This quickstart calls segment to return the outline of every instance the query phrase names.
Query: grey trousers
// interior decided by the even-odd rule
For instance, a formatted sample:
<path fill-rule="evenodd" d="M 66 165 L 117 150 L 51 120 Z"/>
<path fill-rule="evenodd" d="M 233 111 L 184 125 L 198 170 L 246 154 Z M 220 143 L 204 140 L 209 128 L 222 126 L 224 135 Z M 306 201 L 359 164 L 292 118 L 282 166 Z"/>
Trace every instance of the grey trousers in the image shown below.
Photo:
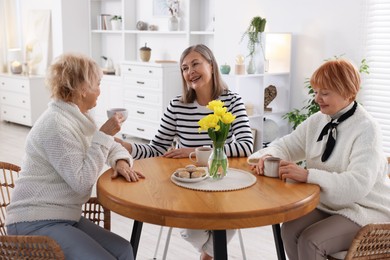
<path fill-rule="evenodd" d="M 327 259 L 326 256 L 330 254 L 348 249 L 351 244 L 354 237 L 361 227 L 347 218 L 340 215 L 331 215 L 316 209 L 303 217 L 287 222 L 282 225 L 281 232 L 284 245 L 289 260 L 320 260 Z"/>
<path fill-rule="evenodd" d="M 105 260 L 113 259 L 130 260 L 134 260 L 133 251 L 130 243 L 125 239 L 91 222 L 91 221 L 81 217 L 80 222 L 55 220 L 43 221 L 24 222 L 13 224 L 7 226 L 7 233 L 10 235 L 44 235 L 53 238 L 60 246 L 64 253 L 67 260 L 78 260 L 82 259 Z"/>

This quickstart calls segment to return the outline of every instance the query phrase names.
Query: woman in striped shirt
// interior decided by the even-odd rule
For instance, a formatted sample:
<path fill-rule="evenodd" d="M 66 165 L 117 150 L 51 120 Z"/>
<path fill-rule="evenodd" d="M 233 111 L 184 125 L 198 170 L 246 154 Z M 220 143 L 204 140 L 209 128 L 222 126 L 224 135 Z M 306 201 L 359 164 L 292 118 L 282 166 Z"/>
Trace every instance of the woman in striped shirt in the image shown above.
<path fill-rule="evenodd" d="M 225 151 L 228 157 L 245 157 L 251 155 L 253 148 L 253 139 L 248 118 L 242 98 L 238 94 L 230 92 L 226 84 L 221 77 L 216 60 L 212 52 L 207 46 L 201 44 L 189 47 L 182 54 L 180 59 L 183 87 L 183 94 L 172 99 L 165 112 L 162 118 L 158 132 L 149 144 L 133 144 L 117 139 L 117 141 L 127 148 L 131 155 L 136 159 L 158 156 L 162 156 L 172 158 L 185 158 L 198 147 L 205 146 L 212 146 L 212 141 L 205 130 L 203 133 L 198 131 L 199 128 L 198 121 L 205 116 L 214 112 L 206 107 L 209 102 L 217 99 L 223 101 L 227 110 L 237 117 L 233 122 L 229 131 L 225 146 Z M 197 247 L 202 254 L 201 259 L 212 259 L 213 252 L 212 241 L 209 231 L 195 230 L 182 230 L 182 237 Z M 176 137 L 178 142 L 175 149 L 170 149 Z M 231 238 L 234 232 L 228 231 L 228 238 Z"/>
<path fill-rule="evenodd" d="M 245 157 L 251 155 L 253 148 L 253 139 L 250 128 L 249 121 L 242 98 L 237 94 L 229 91 L 227 85 L 223 81 L 220 75 L 215 57 L 211 51 L 207 46 L 201 44 L 189 47 L 183 53 L 180 60 L 182 74 L 183 88 L 183 94 L 172 99 L 162 117 L 159 129 L 154 138 L 149 144 L 144 144 L 128 143 L 116 138 L 116 140 L 124 145 L 135 159 L 145 158 L 159 156 L 174 158 L 185 158 L 198 147 L 205 146 L 212 146 L 212 141 L 206 131 L 198 132 L 199 127 L 198 121 L 205 116 L 214 112 L 205 107 L 211 101 L 217 99 L 223 101 L 229 112 L 236 116 L 231 126 L 225 145 L 225 151 L 228 157 Z M 170 149 L 175 139 L 178 141 L 176 149 Z"/>

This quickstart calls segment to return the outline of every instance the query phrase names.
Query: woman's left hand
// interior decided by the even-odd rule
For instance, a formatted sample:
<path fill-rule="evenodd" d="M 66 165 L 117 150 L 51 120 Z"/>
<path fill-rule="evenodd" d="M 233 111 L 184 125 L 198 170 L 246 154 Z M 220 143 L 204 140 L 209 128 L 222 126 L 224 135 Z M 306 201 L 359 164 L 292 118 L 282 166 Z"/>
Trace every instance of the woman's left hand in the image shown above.
<path fill-rule="evenodd" d="M 305 169 L 297 165 L 296 163 L 282 160 L 280 163 L 279 172 L 279 177 L 284 181 L 288 178 L 294 180 L 298 182 L 307 182 L 308 174 L 308 170 Z"/>
<path fill-rule="evenodd" d="M 145 176 L 139 172 L 134 170 L 128 163 L 126 160 L 118 160 L 116 163 L 113 174 L 112 173 L 111 178 L 116 178 L 120 175 L 121 175 L 129 182 L 133 182 L 137 181 L 141 178 L 145 178 Z"/>
<path fill-rule="evenodd" d="M 172 158 L 188 158 L 190 153 L 196 150 L 193 148 L 179 148 L 177 149 L 171 149 L 166 152 L 163 156 L 163 157 Z"/>

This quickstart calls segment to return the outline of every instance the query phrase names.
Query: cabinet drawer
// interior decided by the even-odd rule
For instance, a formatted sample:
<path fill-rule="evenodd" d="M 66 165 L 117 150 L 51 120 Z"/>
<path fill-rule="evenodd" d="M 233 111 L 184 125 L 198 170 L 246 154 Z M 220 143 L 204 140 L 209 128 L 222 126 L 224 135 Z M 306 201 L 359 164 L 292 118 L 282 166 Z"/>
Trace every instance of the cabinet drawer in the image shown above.
<path fill-rule="evenodd" d="M 4 92 L 0 92 L 0 100 L 1 104 L 14 106 L 26 109 L 30 109 L 30 100 L 29 96 L 22 94 L 21 94 L 14 92 L 6 92 L 2 91 Z"/>
<path fill-rule="evenodd" d="M 148 78 L 142 77 L 134 77 L 124 76 L 124 81 L 123 83 L 129 87 L 133 87 L 144 88 L 155 90 L 162 90 L 160 84 L 159 85 L 159 80 L 155 79 Z"/>
<path fill-rule="evenodd" d="M 122 129 L 122 133 L 134 136 L 140 138 L 149 140 L 153 139 L 153 138 L 157 132 L 159 124 L 160 123 L 150 123 L 142 121 L 141 120 L 137 121 L 126 120 L 123 125 Z"/>
<path fill-rule="evenodd" d="M 27 80 L 20 79 L 16 79 L 4 77 L 3 77 L 1 78 L 0 79 L 0 89 L 4 90 L 17 92 L 27 94 L 31 93 L 30 92 L 29 81 Z"/>
<path fill-rule="evenodd" d="M 157 106 L 161 106 L 162 94 L 158 92 L 154 92 L 142 91 L 135 89 L 130 88 L 126 88 L 124 92 L 124 99 L 125 101 L 136 102 Z"/>
<path fill-rule="evenodd" d="M 32 126 L 30 110 L 26 109 L 19 108 L 6 105 L 2 105 L 1 108 L 1 119 L 4 120 L 21 124 L 25 125 Z"/>
<path fill-rule="evenodd" d="M 125 105 L 129 112 L 128 118 L 131 119 L 137 120 L 141 119 L 142 120 L 158 122 L 160 121 L 161 113 L 162 110 L 161 107 L 156 107 L 152 108 L 148 106 L 142 105 L 133 105 L 127 106 L 125 103 Z"/>
<path fill-rule="evenodd" d="M 163 73 L 162 68 L 151 67 L 145 66 L 141 66 L 133 65 L 123 64 L 121 70 L 121 71 L 124 76 L 127 75 L 141 75 L 147 77 L 162 77 Z"/>

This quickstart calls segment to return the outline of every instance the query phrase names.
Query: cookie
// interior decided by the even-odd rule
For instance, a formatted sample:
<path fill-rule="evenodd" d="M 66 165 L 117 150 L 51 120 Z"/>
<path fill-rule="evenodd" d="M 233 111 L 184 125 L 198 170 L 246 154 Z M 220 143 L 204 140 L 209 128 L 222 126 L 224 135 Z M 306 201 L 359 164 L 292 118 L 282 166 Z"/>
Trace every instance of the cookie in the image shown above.
<path fill-rule="evenodd" d="M 205 171 L 196 171 L 191 173 L 191 178 L 199 178 L 204 176 L 205 175 Z"/>
<path fill-rule="evenodd" d="M 186 171 L 179 171 L 181 172 L 177 172 L 178 176 L 178 177 L 183 178 L 190 178 L 191 176 L 190 172 Z"/>

